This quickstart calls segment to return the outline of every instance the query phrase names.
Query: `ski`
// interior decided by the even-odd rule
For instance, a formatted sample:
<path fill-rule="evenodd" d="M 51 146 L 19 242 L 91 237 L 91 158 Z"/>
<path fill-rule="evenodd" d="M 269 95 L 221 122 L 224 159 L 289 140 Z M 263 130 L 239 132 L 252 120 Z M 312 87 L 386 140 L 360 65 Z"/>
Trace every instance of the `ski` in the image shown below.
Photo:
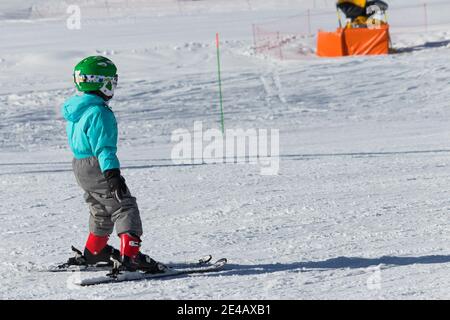
<path fill-rule="evenodd" d="M 54 265 L 50 266 L 45 270 L 43 271 L 50 272 L 92 272 L 107 271 L 111 269 L 111 265 L 109 264 L 86 265 L 74 265 L 60 264 L 58 265 Z"/>
<path fill-rule="evenodd" d="M 178 268 L 168 268 L 162 273 L 146 273 L 137 271 L 135 272 L 129 272 L 125 271 L 121 272 L 113 272 L 101 277 L 97 277 L 74 280 L 74 284 L 81 286 L 89 286 L 103 284 L 115 283 L 131 281 L 138 281 L 155 279 L 175 277 L 186 275 L 216 272 L 222 270 L 225 266 L 228 259 L 222 258 L 213 263 L 202 266 L 193 267 L 177 269 Z"/>
<path fill-rule="evenodd" d="M 50 272 L 89 272 L 110 271 L 113 265 L 112 263 L 99 263 L 95 265 L 73 265 L 66 263 L 60 263 L 60 264 L 48 266 L 45 271 Z M 205 255 L 199 259 L 190 261 L 169 262 L 165 265 L 170 268 L 176 268 L 176 269 L 202 266 L 210 264 L 212 259 L 212 255 Z M 71 248 L 77 255 L 80 251 L 73 247 Z"/>

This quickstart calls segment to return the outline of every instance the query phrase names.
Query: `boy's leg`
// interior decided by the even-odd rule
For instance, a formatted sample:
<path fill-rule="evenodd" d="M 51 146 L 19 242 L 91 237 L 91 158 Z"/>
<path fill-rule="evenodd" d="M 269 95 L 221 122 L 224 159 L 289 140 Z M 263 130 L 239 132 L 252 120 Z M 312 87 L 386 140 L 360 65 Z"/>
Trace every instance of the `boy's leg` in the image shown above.
<path fill-rule="evenodd" d="M 84 199 L 89 206 L 90 214 L 89 226 L 90 232 L 98 236 L 108 236 L 113 232 L 114 224 L 111 219 L 112 213 L 108 207 L 114 206 L 115 202 L 111 198 L 107 196 L 108 188 L 106 180 L 103 176 L 96 158 L 90 157 L 91 158 L 79 159 L 74 159 L 72 163 L 75 176 L 79 185 L 85 192 Z"/>
<path fill-rule="evenodd" d="M 112 220 L 112 213 L 107 209 L 104 196 L 91 192 L 86 191 L 84 197 L 86 202 L 89 206 L 90 215 L 89 220 L 89 232 L 98 236 L 108 236 L 112 234 L 114 228 L 114 224 Z"/>
<path fill-rule="evenodd" d="M 119 251 L 107 245 L 110 234 L 112 234 L 114 227 L 111 210 L 108 210 L 108 206 L 115 205 L 110 201 L 106 201 L 108 200 L 106 195 L 108 187 L 106 182 L 102 175 L 98 162 L 95 158 L 88 158 L 86 159 L 74 159 L 72 163 L 75 176 L 78 183 L 85 192 L 84 198 L 89 207 L 90 212 L 89 225 L 89 236 L 86 242 L 84 254 L 88 264 L 94 264 L 98 262 L 110 262 L 110 256 L 120 257 Z"/>
<path fill-rule="evenodd" d="M 132 234 L 138 237 L 142 236 L 143 232 L 139 209 L 135 198 L 130 195 L 130 196 L 124 198 L 113 211 L 112 216 L 112 221 L 114 222 L 116 229 L 116 233 L 120 236 L 121 234 L 128 233 Z"/>

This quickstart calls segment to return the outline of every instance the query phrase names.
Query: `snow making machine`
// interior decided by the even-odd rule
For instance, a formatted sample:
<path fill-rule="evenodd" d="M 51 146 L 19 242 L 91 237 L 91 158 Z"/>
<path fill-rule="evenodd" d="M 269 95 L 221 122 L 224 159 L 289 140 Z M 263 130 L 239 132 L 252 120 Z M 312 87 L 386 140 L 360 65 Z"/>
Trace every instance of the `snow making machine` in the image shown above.
<path fill-rule="evenodd" d="M 388 3 L 378 0 L 371 1 L 365 0 L 338 0 L 336 4 L 338 16 L 339 26 L 335 32 L 328 32 L 319 30 L 317 38 L 317 55 L 321 57 L 336 57 L 356 55 L 381 55 L 389 53 L 390 43 L 389 25 L 387 21 L 387 15 Z M 341 17 L 341 11 L 345 16 L 345 20 L 343 23 Z"/>

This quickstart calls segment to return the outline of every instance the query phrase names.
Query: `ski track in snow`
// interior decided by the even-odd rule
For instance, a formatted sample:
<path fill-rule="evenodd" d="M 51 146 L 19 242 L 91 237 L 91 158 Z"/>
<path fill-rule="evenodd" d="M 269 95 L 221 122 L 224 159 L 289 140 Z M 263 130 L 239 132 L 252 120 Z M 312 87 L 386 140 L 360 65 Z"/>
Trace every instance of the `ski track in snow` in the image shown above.
<path fill-rule="evenodd" d="M 450 261 L 449 232 L 450 128 L 448 46 L 426 46 L 425 42 L 442 41 L 449 27 L 423 36 L 398 39 L 406 47 L 415 45 L 415 50 L 385 57 L 276 61 L 251 55 L 251 39 L 232 24 L 224 24 L 225 39 L 222 45 L 225 125 L 230 128 L 280 129 L 280 171 L 278 176 L 261 176 L 257 166 L 248 164 L 176 165 L 170 160 L 171 132 L 179 127 L 193 130 L 193 121 L 202 121 L 207 128 L 219 128 L 215 47 L 205 28 L 228 18 L 205 14 L 199 24 L 204 28 L 190 38 L 181 30 L 168 28 L 165 41 L 156 33 L 139 38 L 133 33 L 135 22 L 121 21 L 112 27 L 112 34 L 99 40 L 94 51 L 88 49 L 89 39 L 66 39 L 57 21 L 46 21 L 4 26 L 11 29 L 20 28 L 24 32 L 16 41 L 0 42 L 0 91 L 0 181 L 2 196 L 0 203 L 1 248 L 0 298 L 5 299 L 323 299 L 373 299 L 450 298 L 448 287 Z M 81 248 L 87 235 L 88 211 L 71 171 L 71 156 L 67 148 L 63 121 L 58 108 L 73 91 L 70 82 L 71 67 L 82 55 L 107 54 L 119 62 L 120 78 L 116 97 L 111 105 L 118 118 L 120 133 L 119 156 L 128 185 L 138 200 L 144 225 L 143 250 L 161 261 L 185 260 L 205 254 L 228 258 L 229 266 L 219 273 L 170 279 L 79 288 L 71 284 L 76 274 L 44 273 L 46 266 L 68 259 L 71 244 Z M 30 35 L 38 26 L 42 28 L 42 42 L 52 38 L 57 43 L 44 50 Z M 194 17 L 171 17 L 168 23 L 179 21 L 182 26 L 193 25 Z M 249 12 L 241 26 L 249 27 L 248 21 L 258 16 L 258 12 Z M 152 28 L 166 20 L 150 20 L 141 24 Z M 35 51 L 23 52 L 23 46 L 28 40 Z M 112 236 L 111 244 L 118 246 L 118 239 Z M 30 68 L 27 74 L 18 71 L 24 67 Z"/>

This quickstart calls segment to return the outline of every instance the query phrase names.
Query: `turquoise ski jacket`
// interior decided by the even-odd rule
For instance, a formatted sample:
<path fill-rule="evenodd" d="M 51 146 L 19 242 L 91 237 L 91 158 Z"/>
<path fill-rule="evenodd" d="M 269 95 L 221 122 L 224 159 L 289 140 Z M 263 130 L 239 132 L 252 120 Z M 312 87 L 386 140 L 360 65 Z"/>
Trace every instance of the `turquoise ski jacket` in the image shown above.
<path fill-rule="evenodd" d="M 98 159 L 102 173 L 103 172 L 110 169 L 120 168 L 120 164 L 116 155 L 117 149 L 118 132 L 116 119 L 113 112 L 105 103 L 101 97 L 91 94 L 85 94 L 81 96 L 74 96 L 68 99 L 63 105 L 60 112 L 67 121 L 66 129 L 69 145 L 76 159 L 81 159 L 94 156 Z"/>

